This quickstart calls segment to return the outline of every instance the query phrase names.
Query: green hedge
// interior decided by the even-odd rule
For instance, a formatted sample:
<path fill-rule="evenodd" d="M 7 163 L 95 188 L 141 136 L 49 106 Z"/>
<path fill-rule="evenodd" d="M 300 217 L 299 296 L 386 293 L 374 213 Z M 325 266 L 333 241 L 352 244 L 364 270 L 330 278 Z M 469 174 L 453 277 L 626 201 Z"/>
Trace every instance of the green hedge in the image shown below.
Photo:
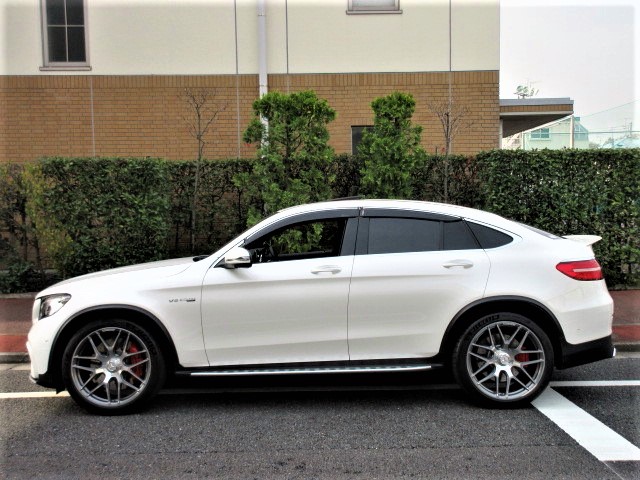
<path fill-rule="evenodd" d="M 58 271 L 66 277 L 118 266 L 160 259 L 166 256 L 166 241 L 169 225 L 168 162 L 158 159 L 92 158 L 45 158 L 29 166 L 26 173 L 28 201 L 27 209 L 36 226 L 36 231 L 41 245 Z"/>
<path fill-rule="evenodd" d="M 171 200 L 170 215 L 171 229 L 169 243 L 169 249 L 172 256 L 200 253 L 206 254 L 214 251 L 232 238 L 246 229 L 248 206 L 245 188 L 234 181 L 236 175 L 251 171 L 251 161 L 240 159 L 230 160 L 204 160 L 200 162 L 200 176 L 195 213 L 195 243 L 191 245 L 193 199 L 196 162 L 188 161 L 170 162 L 168 183 L 171 190 Z"/>
<path fill-rule="evenodd" d="M 483 198 L 483 208 L 501 215 L 560 235 L 577 234 L 593 234 L 602 236 L 603 240 L 595 246 L 596 255 L 602 263 L 609 286 L 637 285 L 640 278 L 638 268 L 640 261 L 640 153 L 640 149 L 604 150 L 565 150 L 515 151 L 499 150 L 478 154 L 477 159 Z"/>
<path fill-rule="evenodd" d="M 169 162 L 160 159 L 46 158 L 26 167 L 4 165 L 0 171 L 0 250 L 4 259 L 0 269 L 9 269 L 10 275 L 0 279 L 0 291 L 17 290 L 26 281 L 35 277 L 23 260 L 35 261 L 36 270 L 42 271 L 39 259 L 42 252 L 44 266 L 54 267 L 65 277 L 117 266 L 195 253 L 210 253 L 245 228 L 249 206 L 244 188 L 237 180 L 237 174 L 251 170 L 251 160 L 201 161 L 193 246 L 191 242 L 191 218 L 196 162 Z M 640 150 L 490 151 L 474 157 L 449 156 L 448 202 L 487 210 L 559 234 L 595 234 L 604 237 L 594 248 L 604 268 L 609 286 L 638 286 L 640 279 L 639 215 L 640 203 Z M 412 198 L 444 202 L 444 156 L 428 156 L 412 171 Z M 329 167 L 333 197 L 358 196 L 363 162 L 358 156 L 338 155 Z"/>

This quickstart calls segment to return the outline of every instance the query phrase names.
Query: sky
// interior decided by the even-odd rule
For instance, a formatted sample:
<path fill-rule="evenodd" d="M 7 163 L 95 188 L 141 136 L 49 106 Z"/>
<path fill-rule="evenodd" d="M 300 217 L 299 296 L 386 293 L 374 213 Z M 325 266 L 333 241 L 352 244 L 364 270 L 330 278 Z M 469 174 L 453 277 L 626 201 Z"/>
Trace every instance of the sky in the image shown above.
<path fill-rule="evenodd" d="M 500 98 L 516 98 L 514 93 L 518 85 L 528 85 L 539 90 L 537 97 L 571 97 L 574 101 L 574 111 L 577 116 L 590 116 L 625 104 L 619 122 L 625 121 L 624 117 L 630 117 L 634 130 L 640 130 L 640 72 L 640 0 L 501 0 L 500 85 Z"/>

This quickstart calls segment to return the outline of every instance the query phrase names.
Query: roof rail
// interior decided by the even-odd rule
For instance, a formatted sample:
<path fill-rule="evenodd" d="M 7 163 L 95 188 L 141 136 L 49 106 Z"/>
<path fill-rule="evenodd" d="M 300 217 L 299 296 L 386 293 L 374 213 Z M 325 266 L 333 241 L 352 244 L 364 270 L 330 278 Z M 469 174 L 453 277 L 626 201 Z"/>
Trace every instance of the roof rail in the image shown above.
<path fill-rule="evenodd" d="M 340 197 L 328 200 L 326 200 L 330 202 L 337 201 L 358 200 L 362 200 L 363 198 L 362 196 L 358 195 L 354 196 L 344 197 Z"/>

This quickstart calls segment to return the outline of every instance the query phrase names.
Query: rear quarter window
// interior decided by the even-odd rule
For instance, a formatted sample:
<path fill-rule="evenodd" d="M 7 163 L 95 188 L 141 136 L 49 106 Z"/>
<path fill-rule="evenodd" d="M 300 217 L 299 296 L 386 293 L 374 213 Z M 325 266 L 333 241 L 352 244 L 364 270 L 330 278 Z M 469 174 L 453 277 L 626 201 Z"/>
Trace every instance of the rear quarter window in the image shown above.
<path fill-rule="evenodd" d="M 488 249 L 500 247 L 508 244 L 514 241 L 512 237 L 504 233 L 489 227 L 471 222 L 466 222 L 483 249 Z"/>

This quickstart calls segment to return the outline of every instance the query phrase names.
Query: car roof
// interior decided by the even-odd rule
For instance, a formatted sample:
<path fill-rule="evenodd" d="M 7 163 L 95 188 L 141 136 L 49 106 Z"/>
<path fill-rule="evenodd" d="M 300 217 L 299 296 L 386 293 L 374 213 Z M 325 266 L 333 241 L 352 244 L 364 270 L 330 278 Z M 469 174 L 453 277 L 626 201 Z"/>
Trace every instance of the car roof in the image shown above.
<path fill-rule="evenodd" d="M 505 223 L 511 224 L 512 222 L 502 217 L 492 213 L 467 207 L 441 203 L 412 200 L 376 199 L 357 199 L 351 200 L 328 201 L 295 206 L 284 209 L 279 212 L 285 216 L 306 212 L 354 208 L 384 208 L 406 210 L 412 210 L 445 214 L 475 220 L 493 225 L 506 227 Z"/>

